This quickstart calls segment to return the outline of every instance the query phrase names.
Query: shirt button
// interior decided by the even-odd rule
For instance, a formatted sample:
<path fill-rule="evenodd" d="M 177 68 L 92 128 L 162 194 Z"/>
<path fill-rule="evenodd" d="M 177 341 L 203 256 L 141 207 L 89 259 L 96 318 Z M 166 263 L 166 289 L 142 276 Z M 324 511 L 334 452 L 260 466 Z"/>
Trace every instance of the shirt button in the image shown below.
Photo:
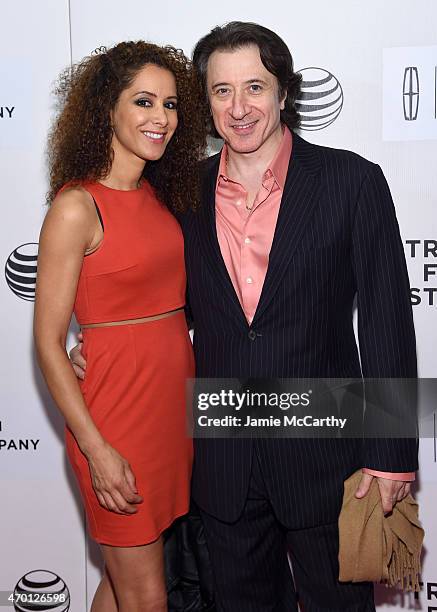
<path fill-rule="evenodd" d="M 248 338 L 252 341 L 254 341 L 256 339 L 257 335 L 255 331 L 254 330 L 250 330 L 248 334 Z"/>
<path fill-rule="evenodd" d="M 253 281 L 252 277 L 247 277 L 246 281 L 248 284 L 252 284 L 253 282 Z"/>
<path fill-rule="evenodd" d="M 242 204 L 241 200 L 237 200 L 236 203 L 237 206 L 240 206 Z"/>
<path fill-rule="evenodd" d="M 244 241 L 246 243 L 244 244 L 249 244 L 251 243 L 251 239 L 248 237 L 246 237 Z"/>

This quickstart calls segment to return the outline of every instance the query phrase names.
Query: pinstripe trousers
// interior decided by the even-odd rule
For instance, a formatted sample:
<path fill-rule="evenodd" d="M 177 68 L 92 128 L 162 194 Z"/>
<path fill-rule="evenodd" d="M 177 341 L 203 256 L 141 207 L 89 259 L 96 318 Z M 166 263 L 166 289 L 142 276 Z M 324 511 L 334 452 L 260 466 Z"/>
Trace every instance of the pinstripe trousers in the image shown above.
<path fill-rule="evenodd" d="M 268 497 L 255 444 L 249 488 L 243 512 L 237 521 L 228 524 L 201 510 L 214 577 L 217 612 L 290 612 L 300 610 L 304 612 L 375 612 L 372 583 L 344 584 L 338 582 L 338 528 L 336 523 L 298 530 L 287 530 L 277 519 Z"/>

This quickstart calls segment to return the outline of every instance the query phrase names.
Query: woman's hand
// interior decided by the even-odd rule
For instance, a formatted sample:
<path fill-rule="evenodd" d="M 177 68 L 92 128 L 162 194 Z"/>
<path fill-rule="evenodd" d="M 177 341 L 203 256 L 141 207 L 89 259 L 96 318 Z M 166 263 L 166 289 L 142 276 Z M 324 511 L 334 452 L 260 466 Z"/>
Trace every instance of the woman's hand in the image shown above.
<path fill-rule="evenodd" d="M 110 511 L 121 514 L 133 514 L 138 511 L 136 504 L 142 503 L 143 499 L 138 493 L 135 482 L 135 477 L 128 462 L 111 446 L 106 442 L 87 456 L 93 488 L 101 506 Z"/>

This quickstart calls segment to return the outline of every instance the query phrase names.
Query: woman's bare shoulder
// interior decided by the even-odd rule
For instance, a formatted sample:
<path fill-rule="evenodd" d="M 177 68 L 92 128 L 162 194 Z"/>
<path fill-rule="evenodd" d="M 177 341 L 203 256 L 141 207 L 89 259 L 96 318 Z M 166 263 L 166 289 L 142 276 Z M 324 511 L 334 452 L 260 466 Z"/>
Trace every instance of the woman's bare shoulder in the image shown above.
<path fill-rule="evenodd" d="M 56 197 L 55 197 L 47 213 L 47 218 L 58 219 L 62 219 L 63 223 L 68 223 L 74 225 L 88 224 L 94 219 L 95 213 L 93 203 L 93 199 L 90 193 L 85 189 L 79 185 L 64 188 Z"/>

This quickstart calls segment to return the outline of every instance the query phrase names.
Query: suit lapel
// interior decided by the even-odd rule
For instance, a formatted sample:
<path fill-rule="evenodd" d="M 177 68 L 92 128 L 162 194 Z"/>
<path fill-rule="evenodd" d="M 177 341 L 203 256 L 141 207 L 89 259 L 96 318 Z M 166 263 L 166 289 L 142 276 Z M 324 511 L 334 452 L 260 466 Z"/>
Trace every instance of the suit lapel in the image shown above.
<path fill-rule="evenodd" d="M 252 323 L 255 324 L 267 307 L 275 294 L 296 250 L 315 209 L 321 193 L 320 170 L 320 162 L 316 147 L 300 138 L 297 134 L 293 133 L 293 147 L 276 227 L 269 259 L 268 269 L 257 309 Z"/>
<path fill-rule="evenodd" d="M 198 240 L 214 281 L 219 282 L 222 289 L 237 317 L 247 326 L 247 321 L 227 270 L 221 252 L 217 236 L 215 213 L 215 191 L 220 159 L 220 153 L 206 161 L 206 167 L 203 174 L 201 206 L 198 214 Z"/>

